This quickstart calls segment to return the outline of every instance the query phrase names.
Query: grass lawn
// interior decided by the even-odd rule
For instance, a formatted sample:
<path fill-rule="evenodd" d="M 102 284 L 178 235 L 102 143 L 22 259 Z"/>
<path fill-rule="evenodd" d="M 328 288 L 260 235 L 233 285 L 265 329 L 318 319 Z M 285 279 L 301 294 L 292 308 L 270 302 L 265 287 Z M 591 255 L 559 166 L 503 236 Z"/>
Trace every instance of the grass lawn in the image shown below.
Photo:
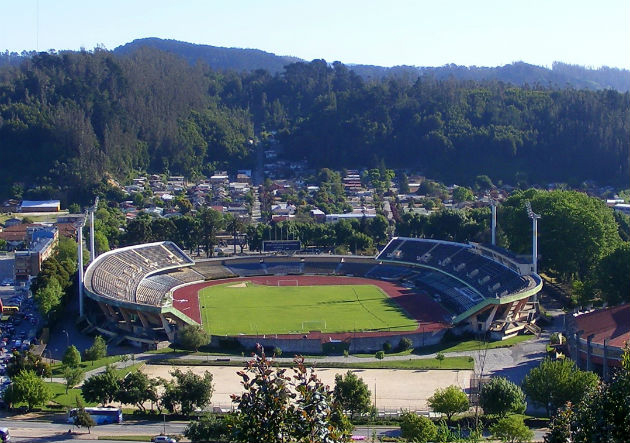
<path fill-rule="evenodd" d="M 446 343 L 435 346 L 424 348 L 417 351 L 421 354 L 425 354 L 437 352 L 441 352 L 445 353 L 450 352 L 456 352 L 475 351 L 486 348 L 491 349 L 510 347 L 520 343 L 535 338 L 531 335 L 520 335 L 500 341 L 488 342 L 484 342 L 477 340 L 468 340 L 457 343 Z"/>
<path fill-rule="evenodd" d="M 76 407 L 76 397 L 79 396 L 86 406 L 97 406 L 97 403 L 89 403 L 85 402 L 82 396 L 80 388 L 73 388 L 69 389 L 67 395 L 66 392 L 65 384 L 61 383 L 49 383 L 48 381 L 47 385 L 53 394 L 51 401 L 56 404 L 65 407 L 70 407 L 68 408 Z M 127 374 L 134 371 L 136 371 L 145 363 L 137 363 L 118 370 L 117 368 L 116 373 L 122 378 Z"/>
<path fill-rule="evenodd" d="M 502 341 L 488 342 L 485 343 L 477 340 L 470 340 L 462 341 L 457 343 L 451 342 L 423 348 L 415 350 L 411 349 L 403 351 L 397 352 L 386 353 L 386 357 L 391 356 L 401 356 L 413 354 L 420 355 L 424 355 L 439 352 L 445 353 L 454 352 L 476 351 L 485 347 L 492 349 L 510 347 L 533 338 L 531 335 L 519 335 Z M 373 358 L 375 353 L 360 353 L 356 354 L 351 354 L 355 357 L 364 358 Z"/>
<path fill-rule="evenodd" d="M 297 286 L 276 286 L 256 285 L 248 282 L 244 285 L 232 283 L 207 287 L 200 291 L 200 299 L 202 322 L 207 331 L 216 335 L 303 333 L 319 330 L 329 332 L 384 330 L 401 331 L 409 331 L 417 329 L 417 322 L 409 316 L 378 287 L 371 285 Z"/>
<path fill-rule="evenodd" d="M 121 356 L 119 354 L 114 356 L 108 356 L 101 359 L 96 360 L 92 361 L 82 361 L 79 366 L 83 371 L 84 373 L 110 364 L 115 363 L 121 360 Z M 62 363 L 56 363 L 51 366 L 52 373 L 53 377 L 63 377 L 63 367 Z"/>
<path fill-rule="evenodd" d="M 414 370 L 447 369 L 472 370 L 474 366 L 474 362 L 470 361 L 468 357 L 446 357 L 441 363 L 437 360 L 433 358 L 420 358 L 404 360 L 388 360 L 368 362 L 326 362 L 313 364 L 312 362 L 307 362 L 306 366 L 312 366 L 324 368 L 372 369 L 405 369 Z M 245 366 L 247 362 L 239 361 L 225 361 L 221 362 L 213 361 L 207 362 L 203 360 L 173 359 L 165 359 L 147 363 L 151 365 L 188 366 L 232 366 L 241 368 Z M 277 361 L 273 364 L 283 367 L 290 367 L 294 366 L 292 362 L 288 361 Z"/>

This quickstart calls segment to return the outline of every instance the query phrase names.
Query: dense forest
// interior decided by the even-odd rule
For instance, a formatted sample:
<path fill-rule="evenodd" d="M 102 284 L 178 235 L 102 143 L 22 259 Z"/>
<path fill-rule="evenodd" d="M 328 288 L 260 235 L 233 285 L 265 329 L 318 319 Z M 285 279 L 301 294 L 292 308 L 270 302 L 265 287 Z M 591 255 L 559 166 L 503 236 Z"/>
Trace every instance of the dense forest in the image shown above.
<path fill-rule="evenodd" d="M 318 60 L 288 64 L 281 73 L 217 71 L 202 63 L 191 64 L 185 59 L 150 47 L 120 55 L 98 48 L 91 52 L 38 53 L 22 60 L 19 65 L 4 65 L 0 70 L 0 197 L 19 196 L 31 187 L 29 197 L 49 197 L 79 190 L 85 192 L 108 175 L 123 179 L 133 170 L 180 173 L 190 177 L 205 175 L 220 167 L 230 169 L 253 165 L 252 140 L 276 130 L 287 159 L 306 159 L 313 167 L 354 168 L 386 163 L 387 167 L 413 169 L 442 180 L 464 183 L 481 174 L 519 186 L 557 181 L 577 185 L 588 179 L 604 184 L 627 185 L 630 135 L 629 120 L 630 94 L 607 90 L 599 91 L 518 86 L 496 81 L 476 82 L 423 76 L 412 82 L 398 77 L 368 82 L 345 65 Z"/>

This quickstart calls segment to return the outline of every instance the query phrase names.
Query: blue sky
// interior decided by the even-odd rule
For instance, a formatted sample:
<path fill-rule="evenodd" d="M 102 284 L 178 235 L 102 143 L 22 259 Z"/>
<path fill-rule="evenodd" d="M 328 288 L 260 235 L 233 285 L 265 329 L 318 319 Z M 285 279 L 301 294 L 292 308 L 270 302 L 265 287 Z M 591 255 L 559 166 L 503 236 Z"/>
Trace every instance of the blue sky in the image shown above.
<path fill-rule="evenodd" d="M 327 60 L 388 66 L 398 65 L 439 66 L 449 63 L 464 65 L 495 66 L 520 61 L 546 66 L 556 61 L 595 67 L 606 66 L 630 69 L 630 0 L 386 0 L 324 0 L 314 1 L 292 0 L 36 0 L 0 0 L 2 14 L 0 29 L 0 51 L 94 48 L 99 43 L 110 49 L 137 38 L 160 37 L 210 45 L 260 49 L 282 55 L 291 55 L 308 60 L 323 58 Z"/>

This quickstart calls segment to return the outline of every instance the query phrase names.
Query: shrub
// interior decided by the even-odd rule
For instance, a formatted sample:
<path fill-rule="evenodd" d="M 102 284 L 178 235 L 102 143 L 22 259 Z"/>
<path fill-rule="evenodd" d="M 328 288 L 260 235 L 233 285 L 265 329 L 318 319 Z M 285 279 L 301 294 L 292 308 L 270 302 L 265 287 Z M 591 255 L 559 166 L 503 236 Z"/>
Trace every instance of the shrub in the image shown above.
<path fill-rule="evenodd" d="M 413 347 L 413 343 L 412 342 L 409 338 L 405 337 L 404 337 L 400 339 L 398 346 L 398 350 L 401 351 L 405 351 L 412 348 Z"/>
<path fill-rule="evenodd" d="M 391 352 L 392 348 L 392 346 L 390 342 L 386 342 L 384 343 L 383 344 L 383 350 L 386 354 L 387 353 Z"/>
<path fill-rule="evenodd" d="M 412 412 L 407 411 L 402 414 L 400 425 L 402 437 L 410 441 L 421 443 L 431 441 L 437 436 L 437 428 L 431 420 L 423 416 L 419 416 Z"/>

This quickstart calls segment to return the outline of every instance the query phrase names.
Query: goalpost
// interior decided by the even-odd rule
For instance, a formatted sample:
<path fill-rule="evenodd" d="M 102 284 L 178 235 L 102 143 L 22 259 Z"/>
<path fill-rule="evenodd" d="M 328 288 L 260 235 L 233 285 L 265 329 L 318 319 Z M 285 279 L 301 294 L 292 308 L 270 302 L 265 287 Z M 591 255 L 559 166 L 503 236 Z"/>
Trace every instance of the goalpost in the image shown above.
<path fill-rule="evenodd" d="M 277 286 L 299 286 L 299 283 L 297 279 L 284 279 L 282 280 L 278 280 L 277 282 Z"/>
<path fill-rule="evenodd" d="M 326 320 L 313 320 L 311 321 L 302 321 L 302 331 L 306 332 L 315 331 L 326 331 L 327 327 L 326 326 Z"/>

